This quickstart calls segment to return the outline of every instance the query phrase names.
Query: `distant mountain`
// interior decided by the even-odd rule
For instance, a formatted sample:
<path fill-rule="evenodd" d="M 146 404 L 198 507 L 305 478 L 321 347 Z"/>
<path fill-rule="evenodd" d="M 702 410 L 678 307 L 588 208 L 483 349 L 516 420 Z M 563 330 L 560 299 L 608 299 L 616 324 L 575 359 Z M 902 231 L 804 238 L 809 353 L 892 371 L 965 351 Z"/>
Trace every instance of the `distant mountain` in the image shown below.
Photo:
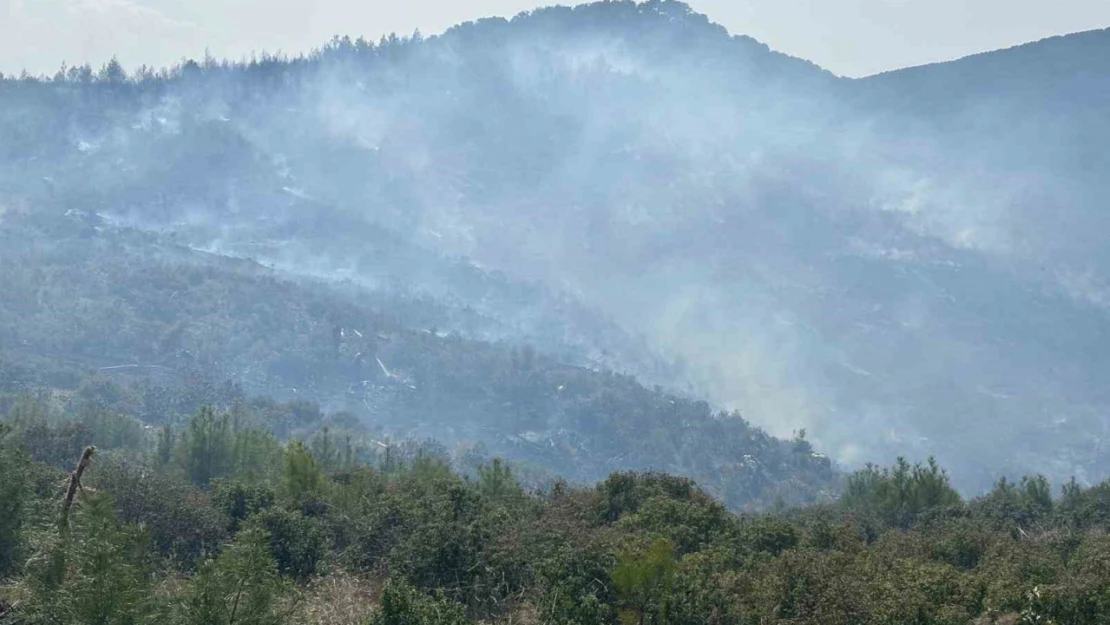
<path fill-rule="evenodd" d="M 414 321 L 432 316 L 470 340 L 528 343 L 562 363 L 618 370 L 733 410 L 782 438 L 805 427 L 817 447 L 846 465 L 904 455 L 937 455 L 963 487 L 976 488 L 1005 473 L 1043 472 L 1056 479 L 1100 479 L 1110 471 L 1102 446 L 1108 427 L 1110 259 L 1100 240 L 1105 229 L 1110 33 L 1084 33 L 942 64 L 850 81 L 726 31 L 680 2 L 600 2 L 464 24 L 430 39 L 334 40 L 309 57 L 230 64 L 208 60 L 125 80 L 116 69 L 76 69 L 57 79 L 0 82 L 0 210 L 24 213 L 87 212 L 115 228 L 136 228 L 204 252 L 251 258 L 289 278 L 334 278 L 353 291 L 434 301 L 434 313 L 398 315 Z"/>
<path fill-rule="evenodd" d="M 1000 455 L 1014 454 L 1012 461 L 999 460 L 995 472 L 1022 462 L 1060 476 L 1073 472 L 1093 478 L 1107 471 L 1100 458 L 1107 425 L 1106 354 L 1109 257 L 1101 235 L 1110 224 L 1105 210 L 1110 159 L 1100 146 L 1110 140 L 1110 29 L 1059 37 L 950 62 L 886 73 L 853 82 L 850 99 L 857 118 L 865 118 L 871 138 L 903 191 L 883 201 L 903 228 L 943 247 L 950 269 L 928 275 L 928 288 L 941 297 L 929 307 L 948 319 L 946 329 L 963 354 L 945 364 L 954 375 L 936 393 L 939 405 L 967 390 L 972 392 L 949 409 L 958 421 L 980 431 L 964 438 L 967 454 L 995 436 Z M 931 435 L 938 448 L 959 443 L 946 441 L 951 431 L 934 425 Z"/>
<path fill-rule="evenodd" d="M 1059 37 L 951 62 L 896 71 L 861 80 L 856 85 L 857 100 L 863 109 L 877 116 L 884 141 L 891 142 L 900 136 L 927 137 L 914 156 L 923 163 L 928 159 L 945 174 L 986 175 L 1006 184 L 1012 199 L 985 218 L 1006 223 L 984 224 L 1009 239 L 1015 256 L 1036 262 L 1064 260 L 1072 264 L 1094 263 L 1103 267 L 1108 260 L 1096 228 L 1075 226 L 1102 226 L 1104 218 L 1105 175 L 1110 159 L 1100 146 L 1110 135 L 1110 29 Z"/>

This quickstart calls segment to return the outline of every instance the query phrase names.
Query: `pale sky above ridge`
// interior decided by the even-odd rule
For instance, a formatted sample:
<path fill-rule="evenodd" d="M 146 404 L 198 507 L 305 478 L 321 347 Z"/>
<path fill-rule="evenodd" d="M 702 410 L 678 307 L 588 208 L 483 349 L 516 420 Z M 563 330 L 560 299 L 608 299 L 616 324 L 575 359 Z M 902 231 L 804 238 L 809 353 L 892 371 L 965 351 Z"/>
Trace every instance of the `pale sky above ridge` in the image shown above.
<path fill-rule="evenodd" d="M 34 73 L 51 73 L 63 62 L 99 65 L 115 54 L 128 69 L 143 64 L 163 67 L 186 57 L 200 58 L 207 47 L 217 57 L 242 58 L 263 50 L 298 53 L 320 45 L 338 33 L 375 39 L 390 32 L 406 34 L 417 28 L 429 36 L 459 22 L 494 15 L 507 16 L 550 3 L 531 0 L 322 0 L 43 0 L 0 0 L 0 71 L 13 74 L 24 68 Z M 950 59 L 1061 34 L 1110 27 L 1110 0 L 798 0 L 691 0 L 691 5 L 734 33 L 750 35 L 777 50 L 812 61 L 838 74 L 855 76 Z"/>

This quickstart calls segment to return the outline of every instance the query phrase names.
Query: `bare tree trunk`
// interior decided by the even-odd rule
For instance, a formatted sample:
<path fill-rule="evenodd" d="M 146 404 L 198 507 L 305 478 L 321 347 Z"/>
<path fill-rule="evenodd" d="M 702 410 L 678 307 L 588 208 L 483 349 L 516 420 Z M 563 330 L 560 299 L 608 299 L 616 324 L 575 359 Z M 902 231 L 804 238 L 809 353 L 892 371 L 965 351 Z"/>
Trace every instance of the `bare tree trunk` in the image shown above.
<path fill-rule="evenodd" d="M 60 527 L 64 529 L 68 524 L 68 516 L 78 489 L 81 487 L 80 481 L 83 474 L 90 463 L 92 458 L 96 451 L 95 446 L 88 446 L 84 451 L 80 460 L 75 469 L 71 474 L 69 484 L 63 505 L 60 523 Z"/>

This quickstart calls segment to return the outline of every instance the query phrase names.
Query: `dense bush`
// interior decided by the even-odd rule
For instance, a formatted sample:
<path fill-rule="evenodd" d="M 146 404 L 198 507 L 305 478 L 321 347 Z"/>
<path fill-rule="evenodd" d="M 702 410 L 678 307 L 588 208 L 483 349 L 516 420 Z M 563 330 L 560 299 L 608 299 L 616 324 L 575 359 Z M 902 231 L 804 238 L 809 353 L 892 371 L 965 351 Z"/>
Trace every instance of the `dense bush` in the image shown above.
<path fill-rule="evenodd" d="M 209 554 L 216 553 L 228 536 L 226 518 L 212 505 L 208 496 L 184 479 L 168 472 L 154 470 L 125 457 L 114 455 L 104 455 L 97 459 L 95 469 L 90 471 L 88 483 L 112 496 L 121 520 L 144 528 L 155 551 L 184 565 L 189 565 Z"/>
<path fill-rule="evenodd" d="M 1057 498 L 1043 477 L 1000 481 L 991 491 L 964 502 L 948 485 L 946 473 L 933 462 L 866 468 L 850 476 L 839 502 L 770 513 L 735 515 L 689 479 L 658 473 L 616 472 L 595 487 L 577 488 L 560 481 L 540 492 L 525 492 L 506 461 L 479 463 L 473 479 L 454 473 L 436 446 L 420 445 L 396 455 L 375 457 L 376 467 L 355 462 L 327 472 L 303 441 L 247 446 L 235 443 L 249 430 L 208 409 L 183 424 L 173 462 L 158 464 L 162 436 L 143 437 L 140 447 L 98 453 L 85 475 L 70 525 L 58 525 L 63 474 L 29 458 L 27 432 L 67 431 L 74 422 L 46 415 L 24 401 L 0 447 L 0 505 L 0 555 L 25 623 L 143 622 L 194 623 L 297 622 L 326 612 L 316 590 L 329 580 L 374 579 L 380 591 L 343 596 L 345 613 L 360 609 L 372 623 L 452 623 L 507 620 L 573 625 L 736 623 L 740 625 L 825 625 L 966 624 L 981 616 L 1083 625 L 1101 623 L 1110 608 L 1110 545 L 1103 534 L 1110 521 L 1108 485 L 1065 484 Z M 221 478 L 194 484 L 197 431 L 209 441 L 199 448 L 222 457 Z"/>
<path fill-rule="evenodd" d="M 11 431 L 4 424 L 0 423 L 0 579 L 14 572 L 22 557 L 22 544 L 25 516 L 25 507 L 31 494 L 28 482 L 24 470 L 27 460 L 19 450 L 13 448 L 6 440 Z"/>
<path fill-rule="evenodd" d="M 427 596 L 413 588 L 402 583 L 388 583 L 382 591 L 379 607 L 370 620 L 370 625 L 464 625 L 468 622 L 465 616 L 465 611 L 460 605 Z"/>

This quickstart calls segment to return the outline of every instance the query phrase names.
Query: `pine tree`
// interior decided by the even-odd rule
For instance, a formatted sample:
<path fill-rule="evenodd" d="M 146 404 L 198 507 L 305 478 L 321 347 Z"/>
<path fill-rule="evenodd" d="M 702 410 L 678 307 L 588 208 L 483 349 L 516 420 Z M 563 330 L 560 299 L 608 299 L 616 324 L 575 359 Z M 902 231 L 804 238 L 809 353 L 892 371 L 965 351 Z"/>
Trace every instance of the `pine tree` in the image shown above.
<path fill-rule="evenodd" d="M 176 621 L 182 625 L 278 625 L 288 621 L 288 614 L 282 614 L 280 600 L 285 588 L 278 574 L 275 562 L 270 550 L 270 538 L 267 532 L 258 528 L 250 528 L 242 530 L 217 559 L 206 562 L 191 581 L 184 600 L 177 610 Z"/>
<path fill-rule="evenodd" d="M 172 461 L 174 449 L 176 442 L 176 437 L 172 429 L 168 426 L 163 426 L 159 431 L 155 453 L 155 465 L 160 468 L 166 467 Z"/>
<path fill-rule="evenodd" d="M 206 487 L 212 479 L 228 475 L 233 467 L 233 444 L 230 417 L 226 414 L 217 414 L 211 407 L 204 407 L 192 418 L 180 444 L 179 455 L 182 466 L 190 480 L 199 486 Z"/>
<path fill-rule="evenodd" d="M 245 428 L 233 432 L 233 472 L 240 478 L 252 481 L 266 481 L 276 476 L 280 470 L 281 446 L 271 433 L 255 428 Z"/>
<path fill-rule="evenodd" d="M 431 597 L 408 585 L 391 580 L 383 588 L 377 611 L 369 621 L 369 625 L 466 625 L 465 609 L 461 605 L 445 600 Z"/>
<path fill-rule="evenodd" d="M 514 476 L 510 465 L 504 462 L 500 458 L 496 458 L 487 466 L 478 466 L 479 480 L 479 489 L 483 495 L 494 501 L 503 501 L 508 498 L 522 493 L 521 489 Z"/>
<path fill-rule="evenodd" d="M 329 428 L 325 425 L 319 433 L 312 437 L 309 447 L 314 458 L 327 470 L 332 470 L 338 468 L 340 453 L 331 437 Z"/>
<path fill-rule="evenodd" d="M 28 622 L 75 624 L 128 625 L 142 622 L 150 611 L 150 588 L 146 568 L 147 544 L 141 532 L 118 522 L 111 498 L 101 493 L 89 493 L 82 498 L 69 526 L 62 531 L 49 533 L 44 537 L 39 551 L 29 564 L 27 580 L 31 595 L 27 610 Z"/>
<path fill-rule="evenodd" d="M 324 477 L 319 465 L 302 441 L 293 441 L 288 446 L 285 452 L 285 468 L 283 480 L 283 494 L 293 502 L 302 503 L 314 498 L 320 494 L 323 488 Z"/>
<path fill-rule="evenodd" d="M 120 84 L 126 81 L 126 73 L 116 57 L 114 57 L 100 69 L 97 76 L 99 81 L 114 85 Z"/>
<path fill-rule="evenodd" d="M 651 542 L 643 552 L 627 551 L 619 556 L 617 566 L 612 575 L 618 597 L 623 607 L 620 613 L 620 619 L 623 625 L 644 625 L 653 614 L 658 614 L 662 609 L 661 598 L 665 596 L 670 586 L 676 566 L 674 547 L 668 540 L 660 538 Z M 660 621 L 652 619 L 653 624 Z"/>

